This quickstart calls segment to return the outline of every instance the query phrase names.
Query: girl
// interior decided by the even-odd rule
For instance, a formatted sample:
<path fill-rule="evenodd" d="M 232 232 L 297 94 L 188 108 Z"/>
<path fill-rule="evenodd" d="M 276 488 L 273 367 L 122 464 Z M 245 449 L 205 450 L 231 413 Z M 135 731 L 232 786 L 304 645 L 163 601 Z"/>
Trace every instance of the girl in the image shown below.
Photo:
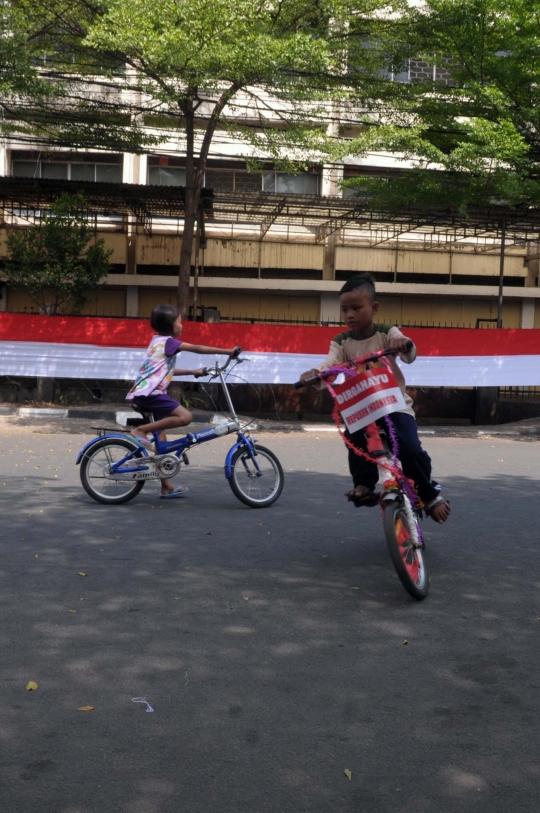
<path fill-rule="evenodd" d="M 154 414 L 155 421 L 132 429 L 131 434 L 138 444 L 147 448 L 152 448 L 152 442 L 147 437 L 148 433 L 158 431 L 160 440 L 166 440 L 165 429 L 188 425 L 193 419 L 192 413 L 170 397 L 167 393 L 168 386 L 174 375 L 191 375 L 198 377 L 204 375 L 204 368 L 189 370 L 175 368 L 176 356 L 181 350 L 195 353 L 212 355 L 217 354 L 231 355 L 240 352 L 240 348 L 225 349 L 191 344 L 179 340 L 182 330 L 182 322 L 179 309 L 169 305 L 158 305 L 153 309 L 150 320 L 151 325 L 158 335 L 153 337 L 147 350 L 147 354 L 133 386 L 125 398 L 137 408 Z M 175 487 L 171 480 L 161 479 L 161 498 L 168 499 L 183 496 L 189 489 L 183 486 Z"/>

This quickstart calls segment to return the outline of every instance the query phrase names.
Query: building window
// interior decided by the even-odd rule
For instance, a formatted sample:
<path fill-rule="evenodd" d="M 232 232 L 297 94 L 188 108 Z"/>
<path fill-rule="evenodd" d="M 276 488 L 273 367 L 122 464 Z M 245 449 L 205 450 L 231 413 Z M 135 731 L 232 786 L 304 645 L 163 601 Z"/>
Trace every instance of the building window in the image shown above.
<path fill-rule="evenodd" d="M 309 173 L 302 173 L 295 175 L 277 172 L 269 172 L 264 175 L 262 187 L 264 192 L 271 192 L 291 194 L 317 195 L 319 191 L 319 179 L 317 175 Z"/>
<path fill-rule="evenodd" d="M 150 185 L 167 186 L 186 186 L 186 172 L 183 168 L 167 166 L 151 165 L 148 169 L 148 182 Z"/>
<path fill-rule="evenodd" d="M 12 163 L 12 174 L 14 177 L 41 178 L 41 167 L 39 162 L 35 161 L 14 160 Z"/>
<path fill-rule="evenodd" d="M 110 164 L 49 161 L 35 161 L 15 159 L 12 162 L 12 175 L 16 177 L 39 178 L 64 180 L 121 183 L 122 179 L 122 164 Z"/>
<path fill-rule="evenodd" d="M 41 177 L 47 179 L 51 179 L 68 180 L 68 163 L 53 162 L 55 163 L 41 162 Z"/>

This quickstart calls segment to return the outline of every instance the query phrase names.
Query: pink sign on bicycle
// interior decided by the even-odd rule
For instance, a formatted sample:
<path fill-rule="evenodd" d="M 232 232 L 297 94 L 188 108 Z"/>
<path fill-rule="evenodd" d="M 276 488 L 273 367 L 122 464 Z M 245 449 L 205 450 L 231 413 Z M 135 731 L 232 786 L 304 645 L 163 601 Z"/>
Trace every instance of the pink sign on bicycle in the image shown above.
<path fill-rule="evenodd" d="M 333 386 L 331 390 L 343 419 L 350 432 L 355 432 L 384 416 L 407 408 L 403 396 L 396 379 L 391 369 L 387 365 L 377 368 L 358 372 L 343 383 Z"/>

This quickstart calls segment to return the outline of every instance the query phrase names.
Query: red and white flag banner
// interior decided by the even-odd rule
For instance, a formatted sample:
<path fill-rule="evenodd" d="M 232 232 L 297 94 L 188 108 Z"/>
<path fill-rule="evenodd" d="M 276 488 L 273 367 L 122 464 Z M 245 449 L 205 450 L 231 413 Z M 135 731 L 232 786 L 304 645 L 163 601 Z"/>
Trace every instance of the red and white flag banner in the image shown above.
<path fill-rule="evenodd" d="M 45 316 L 26 314 L 0 313 L 0 375 L 63 378 L 133 380 L 153 334 L 148 320 L 112 318 Z M 480 329 L 406 328 L 404 332 L 417 345 L 418 357 L 412 365 L 403 365 L 407 384 L 413 386 L 475 387 L 480 386 L 540 386 L 540 329 Z M 289 384 L 297 381 L 301 373 L 319 364 L 327 354 L 331 339 L 341 332 L 339 328 L 266 325 L 220 324 L 185 322 L 182 337 L 187 342 L 218 347 L 241 346 L 249 361 L 236 368 L 230 379 L 231 383 L 238 382 L 240 377 L 251 383 Z M 203 357 L 186 352 L 181 355 L 182 368 L 201 367 L 201 361 L 211 364 L 212 357 Z"/>
<path fill-rule="evenodd" d="M 394 412 L 406 409 L 406 403 L 397 381 L 390 367 L 380 365 L 376 368 L 368 371 L 364 370 L 358 371 L 353 377 L 347 377 L 343 383 L 332 385 L 333 394 L 340 413 L 349 431 L 354 432 L 383 417 Z"/>

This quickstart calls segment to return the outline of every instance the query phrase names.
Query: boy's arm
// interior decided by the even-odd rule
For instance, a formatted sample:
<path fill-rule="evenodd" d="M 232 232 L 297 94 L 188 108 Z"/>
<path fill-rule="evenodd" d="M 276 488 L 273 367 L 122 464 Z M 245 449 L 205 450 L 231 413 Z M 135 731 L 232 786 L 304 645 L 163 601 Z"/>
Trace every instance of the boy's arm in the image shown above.
<path fill-rule="evenodd" d="M 392 327 L 388 332 L 388 347 L 392 349 L 403 350 L 407 347 L 407 344 L 412 341 L 407 337 L 396 327 Z M 407 352 L 400 352 L 399 356 L 402 361 L 408 364 L 412 363 L 416 359 L 417 353 L 416 347 L 413 342 L 412 348 Z"/>
<path fill-rule="evenodd" d="M 327 369 L 335 364 L 339 364 L 343 363 L 343 353 L 342 346 L 336 342 L 332 341 L 330 345 L 329 353 L 322 363 L 317 367 L 307 371 L 301 375 L 300 380 L 304 380 L 311 377 L 324 370 Z"/>

